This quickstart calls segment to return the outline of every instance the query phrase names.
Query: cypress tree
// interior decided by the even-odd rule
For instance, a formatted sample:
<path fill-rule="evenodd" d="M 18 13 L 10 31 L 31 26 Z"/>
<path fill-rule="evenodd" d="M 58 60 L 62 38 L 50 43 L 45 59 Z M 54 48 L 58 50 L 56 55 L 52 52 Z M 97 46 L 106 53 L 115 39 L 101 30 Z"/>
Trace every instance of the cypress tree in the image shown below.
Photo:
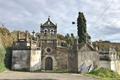
<path fill-rule="evenodd" d="M 86 35 L 87 37 L 86 33 L 87 35 L 86 24 L 86 20 L 83 13 L 81 12 L 80 11 L 77 19 L 77 27 L 78 33 L 77 31 L 78 35 L 78 43 L 80 43 L 84 42 L 85 44 L 86 40 Z"/>

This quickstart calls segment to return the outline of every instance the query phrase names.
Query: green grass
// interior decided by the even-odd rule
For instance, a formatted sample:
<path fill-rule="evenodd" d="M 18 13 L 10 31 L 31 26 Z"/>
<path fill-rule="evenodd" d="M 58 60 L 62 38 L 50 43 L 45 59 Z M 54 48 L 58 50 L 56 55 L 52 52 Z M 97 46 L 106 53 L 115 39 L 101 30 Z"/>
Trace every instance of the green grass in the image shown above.
<path fill-rule="evenodd" d="M 6 69 L 4 63 L 5 55 L 6 51 L 0 42 L 0 72 L 2 72 Z"/>
<path fill-rule="evenodd" d="M 0 63 L 0 72 L 2 72 L 6 70 L 4 63 Z"/>
<path fill-rule="evenodd" d="M 91 76 L 101 79 L 99 80 L 120 80 L 120 75 L 117 73 L 112 71 L 112 70 L 104 68 L 101 68 L 97 69 L 88 73 L 90 77 Z"/>

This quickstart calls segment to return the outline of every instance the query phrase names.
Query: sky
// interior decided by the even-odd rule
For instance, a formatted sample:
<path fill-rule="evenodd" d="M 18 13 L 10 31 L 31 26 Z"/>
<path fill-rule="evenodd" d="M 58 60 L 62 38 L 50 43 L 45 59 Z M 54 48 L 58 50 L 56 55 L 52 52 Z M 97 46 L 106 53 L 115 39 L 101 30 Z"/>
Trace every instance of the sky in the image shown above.
<path fill-rule="evenodd" d="M 15 30 L 23 30 L 21 31 L 29 30 L 31 33 L 34 29 L 34 31 L 39 32 L 40 28 L 40 24 L 45 22 L 47 19 L 49 15 L 50 17 L 52 22 L 56 24 L 57 24 L 58 29 L 58 33 L 64 34 L 64 35 L 68 33 L 74 33 L 74 35 L 77 35 L 77 24 L 72 25 L 72 21 L 77 21 L 78 13 L 79 12 L 83 12 L 86 18 L 87 22 L 87 30 L 90 35 L 92 39 L 92 41 L 101 40 L 107 40 L 115 42 L 120 42 L 120 0 L 0 0 L 0 25 L 4 24 L 4 26 L 5 26 L 12 31 Z"/>

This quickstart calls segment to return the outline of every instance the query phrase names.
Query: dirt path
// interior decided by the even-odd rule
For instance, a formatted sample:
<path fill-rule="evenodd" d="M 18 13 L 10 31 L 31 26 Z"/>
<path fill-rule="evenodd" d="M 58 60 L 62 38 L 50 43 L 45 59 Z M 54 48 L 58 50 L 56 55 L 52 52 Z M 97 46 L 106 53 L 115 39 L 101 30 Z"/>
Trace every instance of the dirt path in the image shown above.
<path fill-rule="evenodd" d="M 23 72 L 9 71 L 5 71 L 7 72 L 0 73 L 0 79 L 12 79 L 10 80 L 19 79 L 26 79 L 30 80 L 28 79 L 39 80 L 97 80 L 90 77 L 87 77 L 79 74 L 67 73 L 39 73 L 27 72 Z"/>

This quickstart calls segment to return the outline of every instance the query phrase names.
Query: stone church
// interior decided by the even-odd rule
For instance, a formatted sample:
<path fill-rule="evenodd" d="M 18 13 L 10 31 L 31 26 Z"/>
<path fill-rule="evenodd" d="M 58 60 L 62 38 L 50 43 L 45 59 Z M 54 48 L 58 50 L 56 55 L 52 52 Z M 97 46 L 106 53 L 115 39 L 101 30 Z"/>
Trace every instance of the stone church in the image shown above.
<path fill-rule="evenodd" d="M 53 71 L 59 71 L 76 72 L 88 72 L 98 67 L 99 63 L 99 55 L 97 51 L 93 46 L 91 43 L 79 44 L 78 45 L 77 40 L 73 46 L 63 46 L 60 41 L 57 40 L 57 25 L 52 22 L 50 18 L 48 18 L 48 19 L 45 23 L 40 25 L 40 33 L 36 36 L 35 37 L 33 33 L 34 38 L 29 38 L 28 36 L 28 32 L 26 31 L 25 37 L 21 39 L 20 35 L 21 35 L 18 31 L 18 40 L 14 42 L 13 46 L 12 55 L 12 70 L 16 70 L 37 71 L 37 70 L 44 71 L 48 71 L 46 70 Z"/>

